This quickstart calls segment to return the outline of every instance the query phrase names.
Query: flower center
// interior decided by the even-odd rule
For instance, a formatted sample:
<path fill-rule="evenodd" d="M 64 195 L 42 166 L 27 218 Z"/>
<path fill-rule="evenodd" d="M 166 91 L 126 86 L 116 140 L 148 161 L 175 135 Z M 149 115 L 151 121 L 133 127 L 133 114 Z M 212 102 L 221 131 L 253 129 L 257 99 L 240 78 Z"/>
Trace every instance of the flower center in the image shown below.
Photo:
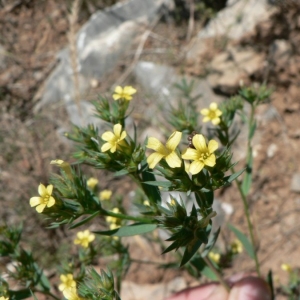
<path fill-rule="evenodd" d="M 210 153 L 208 152 L 202 152 L 199 157 L 199 160 L 205 161 L 210 155 Z"/>
<path fill-rule="evenodd" d="M 47 204 L 49 201 L 50 197 L 51 196 L 47 194 L 47 196 L 46 194 L 43 198 L 43 204 Z"/>

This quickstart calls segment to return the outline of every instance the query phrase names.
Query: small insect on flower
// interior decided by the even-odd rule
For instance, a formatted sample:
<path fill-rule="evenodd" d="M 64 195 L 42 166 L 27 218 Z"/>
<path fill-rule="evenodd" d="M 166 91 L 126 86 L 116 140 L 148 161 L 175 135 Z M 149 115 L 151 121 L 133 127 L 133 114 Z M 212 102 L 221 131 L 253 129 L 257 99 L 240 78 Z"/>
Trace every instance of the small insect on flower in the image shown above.
<path fill-rule="evenodd" d="M 116 100 L 123 99 L 127 101 L 133 100 L 132 99 L 132 95 L 135 94 L 137 90 L 132 87 L 133 86 L 125 86 L 123 89 L 121 86 L 117 86 L 115 89 L 113 96 L 113 99 Z"/>
<path fill-rule="evenodd" d="M 88 230 L 84 230 L 86 231 L 81 231 L 77 233 L 77 237 L 74 241 L 74 245 L 75 244 L 81 245 L 84 248 L 88 248 L 89 244 L 95 239 L 95 235 L 89 232 L 91 231 Z"/>
<path fill-rule="evenodd" d="M 38 213 L 42 213 L 46 206 L 48 207 L 52 207 L 55 203 L 55 199 L 51 196 L 52 194 L 53 189 L 53 185 L 49 185 L 46 187 L 42 184 L 40 184 L 38 188 L 38 192 L 40 196 L 41 197 L 34 197 L 30 198 L 30 205 L 31 207 L 35 207 L 36 205 L 36 210 Z"/>
<path fill-rule="evenodd" d="M 204 116 L 203 121 L 203 122 L 207 122 L 211 121 L 213 125 L 218 125 L 220 122 L 221 121 L 220 116 L 222 115 L 222 111 L 218 109 L 218 107 L 217 103 L 213 102 L 210 105 L 209 109 L 206 108 L 201 110 L 200 113 Z"/>

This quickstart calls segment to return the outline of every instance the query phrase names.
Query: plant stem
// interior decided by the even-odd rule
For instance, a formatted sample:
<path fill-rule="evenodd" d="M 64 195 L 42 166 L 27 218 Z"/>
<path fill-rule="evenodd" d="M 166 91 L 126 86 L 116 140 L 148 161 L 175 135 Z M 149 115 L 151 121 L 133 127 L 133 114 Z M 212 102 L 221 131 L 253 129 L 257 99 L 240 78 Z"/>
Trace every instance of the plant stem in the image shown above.
<path fill-rule="evenodd" d="M 255 245 L 255 241 L 253 229 L 253 225 L 251 221 L 248 202 L 247 201 L 247 197 L 246 192 L 244 192 L 241 182 L 237 179 L 236 182 L 240 195 L 241 195 L 244 207 L 244 211 L 246 215 L 247 223 L 251 241 L 253 248 L 254 258 L 256 267 L 256 271 L 259 277 L 260 275 L 261 277 L 259 261 L 258 260 L 257 253 Z M 250 118 L 248 122 L 248 129 L 249 133 L 248 137 L 246 162 L 247 166 L 247 172 L 251 174 L 252 172 L 252 148 L 251 143 L 254 132 L 251 133 L 255 121 L 254 117 L 255 107 L 252 103 L 251 108 Z M 234 167 L 231 168 L 232 173 L 235 173 Z"/>
<path fill-rule="evenodd" d="M 203 258 L 205 262 L 214 273 L 217 277 L 219 281 L 228 292 L 230 291 L 230 287 L 229 286 L 223 278 L 219 272 L 211 262 L 209 258 L 207 257 L 205 257 Z"/>

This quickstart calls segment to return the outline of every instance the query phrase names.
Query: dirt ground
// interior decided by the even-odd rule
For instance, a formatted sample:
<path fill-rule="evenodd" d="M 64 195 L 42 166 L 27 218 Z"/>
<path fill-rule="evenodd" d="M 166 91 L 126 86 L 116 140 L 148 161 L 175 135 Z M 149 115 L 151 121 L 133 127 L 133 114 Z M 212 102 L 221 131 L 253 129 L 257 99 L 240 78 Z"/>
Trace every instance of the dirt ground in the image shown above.
<path fill-rule="evenodd" d="M 0 199 L 1 205 L 0 220 L 9 224 L 24 223 L 24 243 L 26 247 L 31 247 L 41 259 L 44 266 L 63 250 L 60 243 L 66 237 L 63 230 L 44 230 L 46 222 L 29 207 L 28 200 L 35 193 L 39 182 L 47 183 L 50 172 L 55 170 L 47 163 L 54 158 L 69 159 L 73 147 L 60 138 L 56 129 L 66 122 L 47 114 L 33 115 L 32 109 L 36 102 L 35 95 L 42 84 L 56 64 L 56 53 L 66 45 L 68 2 L 56 0 L 40 1 L 0 1 L 0 43 L 5 49 L 4 62 L 0 64 Z M 258 136 L 253 146 L 255 150 L 254 179 L 249 201 L 253 220 L 256 230 L 258 253 L 264 276 L 272 268 L 277 286 L 287 280 L 287 274 L 280 269 L 281 263 L 289 263 L 294 267 L 300 267 L 299 259 L 300 243 L 300 220 L 298 214 L 300 210 L 300 194 L 291 190 L 292 175 L 300 172 L 300 102 L 299 98 L 300 90 L 300 6 L 292 5 L 283 7 L 271 20 L 258 26 L 255 32 L 242 40 L 240 45 L 253 45 L 258 52 L 265 53 L 267 62 L 260 72 L 249 79 L 253 82 L 267 82 L 274 90 L 270 103 L 264 105 L 257 111 L 258 125 Z M 184 61 L 181 55 L 188 43 L 185 38 L 186 24 L 174 30 L 170 24 L 160 23 L 152 31 L 163 32 L 170 42 L 168 54 L 151 58 L 162 62 L 166 61 L 184 72 Z M 154 283 L 169 280 L 180 273 L 174 272 L 143 268 L 138 264 L 132 264 L 127 280 L 143 283 Z M 222 201 L 232 204 L 234 211 L 230 221 L 243 231 L 248 232 L 241 202 L 234 184 L 219 195 Z M 270 47 L 275 39 L 283 39 L 288 42 L 292 50 L 288 56 L 272 59 Z M 254 264 L 244 253 L 234 261 L 233 268 L 225 271 L 228 275 L 238 271 L 253 271 Z M 124 68 L 132 60 L 128 59 L 117 68 L 100 87 L 99 92 L 113 83 L 116 77 L 121 75 Z M 99 7 L 91 5 L 85 8 L 79 18 L 81 25 L 85 22 L 90 14 Z M 156 39 L 146 42 L 145 49 L 159 48 L 162 42 Z M 151 248 L 144 245 L 145 256 L 153 257 Z M 130 183 L 124 182 L 125 191 L 130 190 Z M 41 239 L 41 245 L 35 246 L 34 239 Z M 202 26 L 201 22 L 196 23 L 194 32 Z M 145 50 L 144 59 L 150 58 Z M 0 259 L 0 267 L 4 266 Z"/>

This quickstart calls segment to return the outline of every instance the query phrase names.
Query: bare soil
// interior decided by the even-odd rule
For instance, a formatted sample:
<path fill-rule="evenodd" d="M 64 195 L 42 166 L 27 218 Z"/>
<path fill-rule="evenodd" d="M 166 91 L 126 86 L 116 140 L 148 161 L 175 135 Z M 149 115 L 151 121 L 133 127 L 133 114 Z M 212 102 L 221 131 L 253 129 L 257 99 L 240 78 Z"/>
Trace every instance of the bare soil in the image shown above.
<path fill-rule="evenodd" d="M 37 1 L 18 1 L 22 4 L 14 6 L 14 2 L 7 4 L 0 4 L 0 44 L 5 48 L 4 63 L 0 65 L 0 197 L 1 204 L 0 217 L 1 223 L 16 225 L 23 221 L 25 247 L 32 248 L 36 256 L 40 256 L 43 266 L 52 268 L 60 254 L 67 249 L 61 244 L 68 238 L 64 229 L 45 230 L 46 222 L 29 207 L 28 199 L 35 194 L 38 184 L 47 182 L 51 171 L 56 171 L 49 166 L 49 161 L 56 158 L 70 160 L 72 145 L 62 140 L 57 130 L 61 125 L 70 126 L 64 119 L 64 110 L 56 117 L 47 114 L 33 115 L 32 109 L 36 102 L 35 96 L 44 81 L 56 64 L 56 53 L 66 45 L 68 2 L 55 0 Z M 253 82 L 266 82 L 275 89 L 270 103 L 262 106 L 257 112 L 258 120 L 258 138 L 253 146 L 256 152 L 253 185 L 249 199 L 252 217 L 255 225 L 259 257 L 264 276 L 271 268 L 277 279 L 276 286 L 287 280 L 287 274 L 280 269 L 281 263 L 289 263 L 294 267 L 300 267 L 299 259 L 300 243 L 300 195 L 290 190 L 293 175 L 300 171 L 300 99 L 300 56 L 299 39 L 300 35 L 299 6 L 284 6 L 272 19 L 258 26 L 256 31 L 241 41 L 241 45 L 253 45 L 257 50 L 266 54 L 267 61 L 261 72 L 249 80 Z M 174 24 L 159 23 L 153 31 L 166 39 L 150 38 L 146 43 L 143 58 L 172 64 L 184 73 L 185 67 L 182 54 L 188 43 L 185 39 L 187 24 L 178 27 Z M 154 283 L 168 280 L 178 275 L 177 271 L 164 271 L 134 263 L 126 279 L 141 283 Z M 233 205 L 234 211 L 230 221 L 246 233 L 247 229 L 242 204 L 235 186 L 233 185 L 218 195 L 222 200 Z M 291 45 L 292 51 L 288 57 L 272 59 L 271 46 L 274 39 L 283 39 Z M 254 271 L 254 266 L 244 253 L 235 260 L 232 268 L 225 271 L 228 275 L 240 271 Z M 130 64 L 132 56 L 122 62 L 99 88 L 100 91 L 111 85 Z M 107 173 L 107 182 L 101 182 L 101 187 L 106 188 L 110 182 L 120 194 L 130 192 L 131 184 L 124 180 L 123 190 Z M 157 258 L 160 249 L 153 250 L 151 246 L 144 245 L 142 251 L 144 257 Z M 92 6 L 80 15 L 80 24 L 85 22 L 92 11 L 98 7 Z M 155 55 L 155 49 L 161 49 L 163 45 L 166 54 Z M 138 259 L 141 253 L 132 247 L 132 255 Z M 98 175 L 94 171 L 88 170 L 89 175 Z M 4 267 L 5 261 L 0 261 L 0 267 Z M 36 240 L 41 241 L 37 247 Z M 202 23 L 196 23 L 199 28 Z"/>

